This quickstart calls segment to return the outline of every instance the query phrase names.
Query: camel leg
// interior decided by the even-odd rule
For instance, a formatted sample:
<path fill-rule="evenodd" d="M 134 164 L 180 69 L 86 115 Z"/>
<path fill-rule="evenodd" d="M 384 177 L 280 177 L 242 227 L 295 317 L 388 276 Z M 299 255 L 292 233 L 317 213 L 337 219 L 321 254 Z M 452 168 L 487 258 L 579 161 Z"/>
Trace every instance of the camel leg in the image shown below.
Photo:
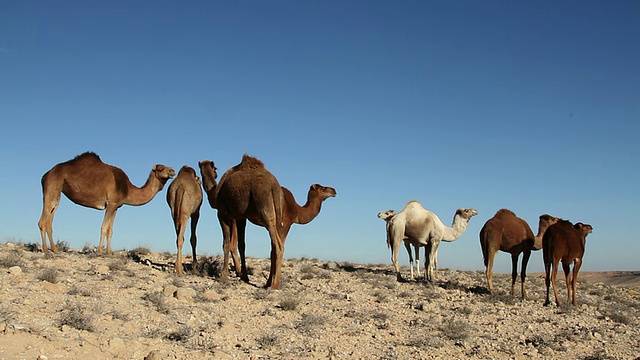
<path fill-rule="evenodd" d="M 393 264 L 397 279 L 400 283 L 403 279 L 398 264 L 398 254 L 400 245 L 400 241 L 395 241 L 394 239 L 392 246 L 392 254 L 391 259 Z"/>
<path fill-rule="evenodd" d="M 412 256 L 411 247 L 410 243 L 406 242 L 404 242 L 404 245 L 407 251 L 409 257 L 410 269 L 410 273 L 411 279 L 415 279 L 414 278 L 413 266 L 414 260 Z"/>
<path fill-rule="evenodd" d="M 175 266 L 176 274 L 181 275 L 184 273 L 183 268 L 182 253 L 182 249 L 184 242 L 184 233 L 186 228 L 186 224 L 188 220 L 188 216 L 186 214 L 182 214 L 177 217 L 175 225 L 177 238 L 176 240 L 177 250 L 177 256 Z"/>
<path fill-rule="evenodd" d="M 572 284 L 572 303 L 574 306 L 578 306 L 576 295 L 578 277 L 578 273 L 581 266 L 582 261 L 579 258 L 575 260 L 573 269 Z"/>
<path fill-rule="evenodd" d="M 560 306 L 560 303 L 558 295 L 557 280 L 557 275 L 559 263 L 559 261 L 554 260 L 553 262 L 551 274 L 551 280 L 554 292 L 557 307 L 558 306 Z"/>
<path fill-rule="evenodd" d="M 240 254 L 240 271 L 236 276 L 240 276 L 243 281 L 249 282 L 247 266 L 246 265 L 246 257 L 245 253 L 246 247 L 246 220 L 236 220 L 235 224 L 236 228 L 236 233 L 237 235 L 235 241 L 237 246 L 231 250 L 233 250 L 232 255 L 234 258 L 234 262 L 236 269 L 236 273 L 238 270 L 238 256 L 235 251 L 239 250 Z"/>
<path fill-rule="evenodd" d="M 196 270 L 197 264 L 196 249 L 197 245 L 197 241 L 196 230 L 200 215 L 199 211 L 195 211 L 191 216 L 191 231 L 190 240 L 192 251 L 192 269 Z"/>
<path fill-rule="evenodd" d="M 512 278 L 510 294 L 512 297 L 515 296 L 515 292 L 514 288 L 517 277 L 517 264 L 519 256 L 519 252 L 518 254 L 511 254 L 512 266 Z"/>
<path fill-rule="evenodd" d="M 435 282 L 435 273 L 434 268 L 435 264 L 435 259 L 437 255 L 438 252 L 439 242 L 434 242 L 431 246 L 430 251 L 428 255 L 426 255 L 426 262 L 425 267 L 428 274 L 428 280 L 432 282 Z"/>
<path fill-rule="evenodd" d="M 526 298 L 525 282 L 526 276 L 526 271 L 527 265 L 531 255 L 531 251 L 524 251 L 523 253 L 523 257 L 521 271 L 521 291 L 522 299 Z"/>
<path fill-rule="evenodd" d="M 105 214 L 101 228 L 101 235 L 99 243 L 97 250 L 98 253 L 102 253 L 103 249 L 104 241 L 105 237 L 107 240 L 107 254 L 112 254 L 111 245 L 111 239 L 113 228 L 113 223 L 117 210 L 117 208 L 107 206 Z"/>
<path fill-rule="evenodd" d="M 271 240 L 271 263 L 270 274 L 265 287 L 269 287 L 273 289 L 278 289 L 280 285 L 281 279 L 281 271 L 284 248 L 284 238 L 281 238 L 279 233 L 276 229 L 276 225 L 271 223 L 268 229 Z"/>
<path fill-rule="evenodd" d="M 221 227 L 223 234 L 223 265 L 222 270 L 219 278 L 223 281 L 227 279 L 229 270 L 228 268 L 229 262 L 229 251 L 231 240 L 231 228 L 230 221 L 226 220 L 220 215 L 220 211 L 218 211 L 218 217 Z"/>
<path fill-rule="evenodd" d="M 416 274 L 416 278 L 419 278 L 420 276 L 420 271 L 419 264 L 420 262 L 419 257 L 420 247 L 418 246 L 414 246 L 415 258 Z"/>
<path fill-rule="evenodd" d="M 570 264 L 565 264 L 564 262 L 562 263 L 563 271 L 565 276 L 565 280 L 567 289 L 567 298 L 568 304 L 571 303 L 571 298 L 572 282 L 570 268 Z"/>
<path fill-rule="evenodd" d="M 494 259 L 497 253 L 493 252 L 489 251 L 490 252 L 486 255 L 487 257 L 487 263 L 485 273 L 487 279 L 489 290 L 492 295 L 494 294 L 493 289 L 492 272 L 492 268 L 494 263 Z"/>
<path fill-rule="evenodd" d="M 52 225 L 54 214 L 59 204 L 60 197 L 59 192 L 57 198 L 51 199 L 44 199 L 43 204 L 43 210 L 40 218 L 38 224 L 40 231 L 41 235 L 43 252 L 46 253 L 50 250 L 47 247 L 47 241 L 46 237 L 48 236 L 51 247 L 51 251 L 55 253 L 58 252 L 54 242 L 53 234 Z"/>
<path fill-rule="evenodd" d="M 551 263 L 545 261 L 544 265 L 545 269 L 545 277 L 546 295 L 546 299 L 544 305 L 544 306 L 548 306 L 550 303 L 550 277 Z"/>

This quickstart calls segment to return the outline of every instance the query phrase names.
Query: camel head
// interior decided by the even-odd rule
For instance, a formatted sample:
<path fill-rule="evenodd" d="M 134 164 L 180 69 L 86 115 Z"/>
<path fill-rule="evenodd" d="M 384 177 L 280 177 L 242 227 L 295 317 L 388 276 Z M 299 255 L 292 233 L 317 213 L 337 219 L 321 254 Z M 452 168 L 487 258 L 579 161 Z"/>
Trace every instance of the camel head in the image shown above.
<path fill-rule="evenodd" d="M 154 176 L 159 180 L 162 185 L 166 184 L 167 181 L 175 176 L 176 174 L 174 169 L 160 164 L 156 164 L 152 169 L 153 175 Z"/>
<path fill-rule="evenodd" d="M 314 184 L 310 186 L 310 188 L 309 193 L 314 192 L 318 193 L 321 200 L 323 201 L 328 198 L 330 197 L 334 197 L 338 194 L 337 193 L 335 189 L 330 187 L 325 187 L 319 184 Z"/>
<path fill-rule="evenodd" d="M 539 230 L 540 228 L 543 233 L 547 228 L 556 223 L 560 220 L 559 218 L 546 214 L 544 214 L 539 217 Z"/>
<path fill-rule="evenodd" d="M 203 185 L 206 191 L 208 191 L 216 186 L 216 181 L 217 175 L 216 168 L 213 161 L 209 160 L 203 160 L 198 163 L 202 177 Z"/>
<path fill-rule="evenodd" d="M 388 221 L 392 219 L 397 213 L 393 210 L 386 210 L 388 211 L 379 212 L 377 216 L 377 217 L 386 221 Z"/>
<path fill-rule="evenodd" d="M 592 226 L 588 224 L 584 224 L 580 222 L 579 222 L 574 225 L 574 228 L 582 232 L 584 238 L 585 236 L 585 239 L 587 235 L 593 231 L 593 227 Z"/>
<path fill-rule="evenodd" d="M 471 217 L 478 215 L 478 211 L 476 209 L 472 208 L 467 209 L 463 208 L 461 208 L 456 211 L 456 215 L 459 215 L 464 219 L 468 221 L 472 218 Z"/>

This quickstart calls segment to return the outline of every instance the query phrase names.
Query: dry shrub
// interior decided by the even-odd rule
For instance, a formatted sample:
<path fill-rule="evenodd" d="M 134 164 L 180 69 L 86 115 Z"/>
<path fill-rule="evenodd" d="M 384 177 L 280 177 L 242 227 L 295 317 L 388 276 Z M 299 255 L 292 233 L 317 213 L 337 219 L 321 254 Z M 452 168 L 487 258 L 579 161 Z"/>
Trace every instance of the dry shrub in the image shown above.
<path fill-rule="evenodd" d="M 23 266 L 24 262 L 22 258 L 22 254 L 20 251 L 16 251 L 14 250 L 5 255 L 4 257 L 0 259 L 0 267 L 9 268 L 15 266 Z"/>
<path fill-rule="evenodd" d="M 468 324 L 464 321 L 452 319 L 451 320 L 444 322 L 439 328 L 443 336 L 448 338 L 452 340 L 463 340 L 469 337 L 469 328 Z"/>
<path fill-rule="evenodd" d="M 152 292 L 154 293 L 149 293 L 144 296 L 143 295 L 143 299 L 148 301 L 155 306 L 157 311 L 163 314 L 169 314 L 169 305 L 163 293 L 161 292 Z"/>
<path fill-rule="evenodd" d="M 37 277 L 37 279 L 42 281 L 46 281 L 52 283 L 57 283 L 59 279 L 59 274 L 57 270 L 53 268 L 45 268 Z"/>
<path fill-rule="evenodd" d="M 186 341 L 193 336 L 194 332 L 190 328 L 185 326 L 175 331 L 166 334 L 164 338 L 171 341 L 181 342 L 185 342 Z"/>
<path fill-rule="evenodd" d="M 300 298 L 293 295 L 285 295 L 280 301 L 279 307 L 286 311 L 291 311 L 296 309 L 300 303 Z"/>
<path fill-rule="evenodd" d="M 85 315 L 85 311 L 77 306 L 71 306 L 74 307 L 63 312 L 58 322 L 60 326 L 69 326 L 79 330 L 84 330 L 92 332 L 96 330 L 92 322 L 92 317 L 86 314 Z"/>
<path fill-rule="evenodd" d="M 271 333 L 264 333 L 259 337 L 255 339 L 256 343 L 260 348 L 265 349 L 271 348 L 276 346 L 279 344 L 280 338 L 277 333 L 273 332 L 269 332 Z"/>

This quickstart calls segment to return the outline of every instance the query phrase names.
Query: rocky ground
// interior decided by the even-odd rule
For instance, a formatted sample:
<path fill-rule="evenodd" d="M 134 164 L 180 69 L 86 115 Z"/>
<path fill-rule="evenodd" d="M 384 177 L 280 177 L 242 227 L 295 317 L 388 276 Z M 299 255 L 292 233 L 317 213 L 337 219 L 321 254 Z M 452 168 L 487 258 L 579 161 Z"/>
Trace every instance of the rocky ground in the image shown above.
<path fill-rule="evenodd" d="M 148 254 L 142 249 L 104 257 L 72 250 L 48 257 L 30 246 L 8 243 L 0 246 L 0 359 L 297 359 L 304 358 L 353 359 L 557 359 L 638 359 L 640 355 L 640 294 L 637 287 L 605 284 L 601 278 L 594 282 L 585 277 L 578 289 L 579 306 L 544 307 L 544 282 L 541 273 L 528 277 L 528 300 L 514 299 L 507 295 L 511 276 L 496 273 L 494 280 L 498 295 L 487 294 L 483 272 L 438 270 L 435 284 L 422 281 L 397 282 L 389 264 L 379 265 L 339 263 L 310 259 L 289 259 L 284 262 L 282 288 L 276 291 L 263 289 L 270 266 L 267 259 L 247 259 L 252 270 L 250 285 L 232 277 L 225 283 L 219 281 L 220 259 L 203 257 L 194 273 L 177 278 L 170 268 L 174 254 Z M 563 279 L 559 288 L 566 303 L 565 285 Z"/>

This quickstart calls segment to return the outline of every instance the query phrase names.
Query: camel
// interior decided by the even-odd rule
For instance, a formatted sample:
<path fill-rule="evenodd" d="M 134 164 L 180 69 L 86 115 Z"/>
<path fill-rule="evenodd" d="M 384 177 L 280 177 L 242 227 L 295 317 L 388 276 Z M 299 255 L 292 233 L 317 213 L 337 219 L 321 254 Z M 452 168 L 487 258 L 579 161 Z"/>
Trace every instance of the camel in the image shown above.
<path fill-rule="evenodd" d="M 486 277 L 491 295 L 493 292 L 492 270 L 495 256 L 499 250 L 510 253 L 512 260 L 512 273 L 511 296 L 515 296 L 515 284 L 517 276 L 517 264 L 520 253 L 523 253 L 521 273 L 521 294 L 523 299 L 526 298 L 525 283 L 527 265 L 532 251 L 539 250 L 542 248 L 542 237 L 548 227 L 556 223 L 559 219 L 548 214 L 544 214 L 539 217 L 538 234 L 534 236 L 532 231 L 526 221 L 518 217 L 511 211 L 507 209 L 501 209 L 490 219 L 486 222 L 480 232 L 479 237 L 484 259 L 484 264 L 486 268 Z"/>
<path fill-rule="evenodd" d="M 385 221 L 386 225 L 387 239 L 387 243 L 389 249 L 391 246 L 391 237 L 389 231 L 390 226 L 389 222 L 397 213 L 393 210 L 388 210 L 383 212 L 379 212 L 377 216 Z M 411 279 L 414 279 L 414 259 L 410 248 L 411 244 L 405 237 L 404 244 L 408 254 L 410 265 L 410 273 Z M 419 261 L 419 247 L 414 245 L 415 259 L 416 259 L 415 263 L 416 273 L 418 277 L 420 276 Z"/>
<path fill-rule="evenodd" d="M 100 210 L 106 210 L 101 229 L 101 234 L 97 252 L 102 253 L 104 239 L 107 238 L 107 253 L 112 254 L 111 241 L 113 229 L 113 224 L 117 210 L 124 204 L 136 206 L 144 205 L 152 200 L 158 192 L 162 190 L 166 182 L 175 175 L 175 171 L 170 167 L 158 164 L 154 165 L 145 184 L 140 188 L 132 185 L 126 173 L 117 167 L 103 163 L 97 154 L 91 152 L 86 152 L 70 160 L 56 165 L 43 175 L 41 182 L 43 191 L 43 210 L 38 223 L 40 230 L 44 253 L 48 252 L 46 240 L 48 234 L 52 252 L 57 253 L 53 238 L 53 229 L 52 225 L 54 214 L 59 204 L 61 192 L 69 199 L 79 205 Z"/>
<path fill-rule="evenodd" d="M 297 204 L 292 193 L 280 185 L 275 177 L 266 169 L 261 161 L 245 154 L 241 162 L 224 173 L 219 183 L 215 186 L 215 179 L 210 178 L 213 174 L 206 162 L 201 167 L 203 179 L 210 204 L 216 207 L 223 234 L 223 242 L 224 262 L 221 278 L 228 276 L 229 254 L 233 257 L 236 271 L 244 281 L 248 281 L 245 258 L 245 231 L 247 218 L 253 224 L 267 228 L 271 241 L 271 267 L 266 286 L 275 289 L 280 287 L 282 261 L 286 239 L 292 223 L 305 224 L 313 220 L 320 211 L 322 202 L 327 198 L 336 196 L 335 189 L 316 184 L 310 186 L 307 202 L 303 207 Z M 236 248 L 240 250 L 240 270 L 238 266 Z M 213 192 L 213 200 L 209 193 Z"/>
<path fill-rule="evenodd" d="M 389 230 L 392 252 L 392 260 L 398 281 L 403 281 L 397 262 L 397 255 L 400 243 L 405 240 L 417 247 L 425 246 L 425 280 L 430 281 L 434 281 L 434 269 L 437 258 L 438 248 L 441 241 L 450 242 L 454 241 L 460 237 L 466 230 L 469 220 L 474 216 L 478 214 L 477 210 L 472 208 L 468 209 L 461 208 L 456 211 L 451 228 L 445 226 L 435 213 L 425 209 L 418 201 L 413 200 L 407 203 L 404 209 L 393 217 L 390 221 L 389 226 Z"/>
<path fill-rule="evenodd" d="M 593 231 L 593 226 L 579 222 L 574 225 L 570 222 L 565 220 L 561 220 L 548 228 L 543 237 L 543 256 L 545 271 L 546 299 L 544 305 L 546 306 L 550 304 L 549 294 L 550 282 L 552 282 L 557 306 L 561 306 L 558 295 L 557 278 L 558 264 L 562 262 L 567 288 L 567 295 L 568 299 L 574 306 L 578 305 L 576 295 L 578 275 L 585 249 L 587 235 Z M 573 273 L 570 277 L 570 266 L 573 262 Z"/>
<path fill-rule="evenodd" d="M 175 266 L 176 274 L 181 275 L 184 273 L 182 261 L 182 248 L 184 241 L 184 234 L 190 217 L 191 220 L 191 234 L 190 241 L 192 249 L 192 265 L 194 269 L 197 263 L 196 254 L 196 247 L 197 243 L 196 230 L 197 225 L 200 215 L 200 210 L 203 198 L 201 182 L 194 169 L 185 165 L 180 170 L 177 176 L 171 183 L 167 191 L 167 202 L 171 210 L 171 213 L 177 237 L 176 241 L 177 247 L 177 256 Z"/>

